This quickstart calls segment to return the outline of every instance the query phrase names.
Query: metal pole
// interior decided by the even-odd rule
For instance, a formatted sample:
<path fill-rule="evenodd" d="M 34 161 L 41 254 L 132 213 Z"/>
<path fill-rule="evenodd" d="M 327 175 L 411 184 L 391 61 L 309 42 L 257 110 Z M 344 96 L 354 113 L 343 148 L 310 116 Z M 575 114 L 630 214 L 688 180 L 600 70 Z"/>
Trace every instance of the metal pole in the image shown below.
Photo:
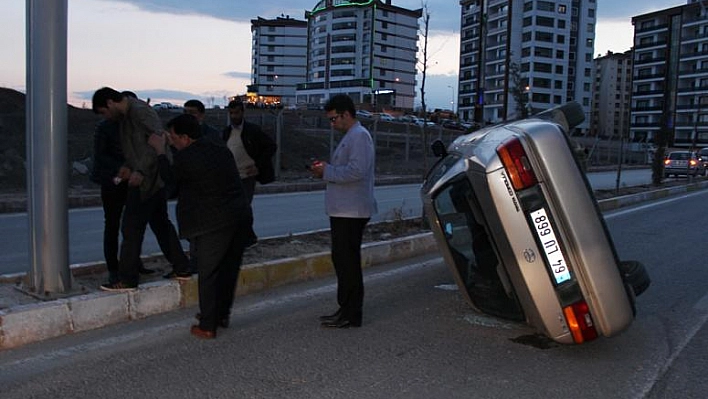
<path fill-rule="evenodd" d="M 27 34 L 26 48 L 27 56 L 26 84 L 27 88 L 27 109 L 26 113 L 28 210 L 29 230 L 30 278 L 31 290 L 38 294 L 67 293 L 71 288 L 71 275 L 68 262 L 68 215 L 67 197 L 68 191 L 67 94 L 67 0 L 26 0 Z"/>

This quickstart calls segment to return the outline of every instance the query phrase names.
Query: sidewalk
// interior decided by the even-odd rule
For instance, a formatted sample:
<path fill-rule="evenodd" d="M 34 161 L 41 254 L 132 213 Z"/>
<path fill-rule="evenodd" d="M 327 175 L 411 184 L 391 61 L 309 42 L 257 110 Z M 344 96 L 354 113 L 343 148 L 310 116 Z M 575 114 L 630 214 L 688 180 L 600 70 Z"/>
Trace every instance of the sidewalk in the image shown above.
<path fill-rule="evenodd" d="M 85 331 L 187 307 L 197 306 L 197 277 L 185 282 L 162 280 L 158 277 L 151 281 L 141 285 L 137 291 L 126 293 L 108 293 L 97 290 L 96 275 L 90 273 L 91 268 L 103 270 L 101 262 L 96 264 L 71 266 L 76 281 L 82 289 L 78 295 L 50 301 L 40 301 L 19 292 L 17 283 L 21 276 L 0 276 L 0 300 L 12 297 L 20 299 L 3 307 L 0 301 L 0 349 L 7 349 L 67 334 Z M 315 279 L 331 275 L 333 271 L 328 251 L 258 264 L 243 265 L 239 279 L 237 295 L 244 295 L 287 284 Z M 364 267 L 369 267 L 436 252 L 436 244 L 430 232 L 387 241 L 365 244 L 362 251 Z M 646 201 L 708 188 L 708 180 L 693 184 L 664 188 L 642 193 L 599 201 L 601 210 L 606 211 Z M 154 262 L 164 261 L 158 255 Z"/>

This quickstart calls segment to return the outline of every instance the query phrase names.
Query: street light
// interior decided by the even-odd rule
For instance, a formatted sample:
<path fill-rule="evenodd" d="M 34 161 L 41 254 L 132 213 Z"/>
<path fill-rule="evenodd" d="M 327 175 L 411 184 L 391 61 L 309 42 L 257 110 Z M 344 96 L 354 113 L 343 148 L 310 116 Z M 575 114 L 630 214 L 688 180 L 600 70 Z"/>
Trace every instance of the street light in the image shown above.
<path fill-rule="evenodd" d="M 447 87 L 451 89 L 452 94 L 451 101 L 451 109 L 454 113 L 456 117 L 457 116 L 457 112 L 455 110 L 455 105 L 454 107 L 455 101 L 455 90 L 453 86 L 449 85 Z"/>

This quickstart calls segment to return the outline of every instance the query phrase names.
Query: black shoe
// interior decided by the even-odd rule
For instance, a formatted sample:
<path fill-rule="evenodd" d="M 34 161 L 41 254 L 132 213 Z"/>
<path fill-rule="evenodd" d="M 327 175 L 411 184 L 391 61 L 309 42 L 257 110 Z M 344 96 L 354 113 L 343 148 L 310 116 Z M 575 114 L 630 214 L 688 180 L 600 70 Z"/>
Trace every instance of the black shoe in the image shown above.
<path fill-rule="evenodd" d="M 325 321 L 321 323 L 321 326 L 327 328 L 344 328 L 357 327 L 361 327 L 361 320 L 351 320 L 347 318 L 341 317 L 337 319 L 330 321 Z"/>
<path fill-rule="evenodd" d="M 341 313 L 341 309 L 338 309 L 337 312 L 334 313 L 329 315 L 324 315 L 319 317 L 319 321 L 324 322 L 329 322 L 337 320 L 340 317 Z"/>
<path fill-rule="evenodd" d="M 172 271 L 162 276 L 164 277 L 162 278 L 169 279 L 173 279 L 185 281 L 187 280 L 191 280 L 192 276 L 192 273 L 188 271 L 186 272 L 178 272 Z"/>
<path fill-rule="evenodd" d="M 146 267 L 142 266 L 139 269 L 139 273 L 145 275 L 150 275 L 155 273 L 156 271 L 152 269 L 144 268 Z"/>
<path fill-rule="evenodd" d="M 222 328 L 228 328 L 230 323 L 230 319 L 229 316 L 226 316 L 217 321 L 217 325 Z M 195 318 L 199 321 L 201 321 L 201 313 L 196 313 Z"/>
<path fill-rule="evenodd" d="M 135 291 L 137 288 L 137 284 L 133 285 L 127 284 L 119 281 L 115 283 L 105 283 L 100 286 L 101 290 L 112 292 L 124 292 Z"/>

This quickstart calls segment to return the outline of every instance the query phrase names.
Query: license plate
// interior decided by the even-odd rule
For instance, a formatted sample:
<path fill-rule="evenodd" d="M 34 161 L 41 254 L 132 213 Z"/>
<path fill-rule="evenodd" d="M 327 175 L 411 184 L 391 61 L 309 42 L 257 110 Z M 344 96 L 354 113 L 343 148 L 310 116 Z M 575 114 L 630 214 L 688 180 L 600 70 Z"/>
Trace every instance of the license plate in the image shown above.
<path fill-rule="evenodd" d="M 571 278 L 564 255 L 557 239 L 555 233 L 544 208 L 542 208 L 530 213 L 532 223 L 534 227 L 536 234 L 539 239 L 551 272 L 556 284 L 559 284 Z"/>

